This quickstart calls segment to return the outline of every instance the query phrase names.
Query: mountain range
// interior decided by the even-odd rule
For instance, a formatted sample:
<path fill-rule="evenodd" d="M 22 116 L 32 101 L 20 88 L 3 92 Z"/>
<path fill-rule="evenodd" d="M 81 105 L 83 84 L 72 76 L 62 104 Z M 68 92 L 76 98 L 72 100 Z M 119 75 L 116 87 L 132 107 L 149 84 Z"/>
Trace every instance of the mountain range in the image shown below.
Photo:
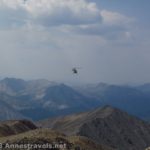
<path fill-rule="evenodd" d="M 129 113 L 139 117 L 146 120 L 150 120 L 150 84 L 146 84 L 138 86 L 120 85 L 112 85 L 104 83 L 101 83 L 97 84 L 93 84 L 77 87 L 76 86 L 76 90 L 84 95 L 100 100 L 101 104 L 104 105 L 110 105 L 119 108 L 128 112 Z"/>
<path fill-rule="evenodd" d="M 20 79 L 10 78 L 6 78 L 0 81 L 0 107 L 4 108 L 3 109 L 2 113 L 3 112 L 2 116 L 0 116 L 0 120 L 11 119 L 23 118 L 27 118 L 33 120 L 38 120 L 46 118 L 51 116 L 55 116 L 64 115 L 72 113 L 77 112 L 88 110 L 92 108 L 94 108 L 100 105 L 100 101 L 85 96 L 71 87 L 68 86 L 64 84 L 60 84 L 53 82 L 52 82 L 45 80 L 35 80 L 27 81 Z M 8 115 L 3 115 L 3 114 L 7 114 Z"/>
<path fill-rule="evenodd" d="M 119 108 L 131 114 L 146 120 L 150 120 L 150 84 L 146 84 L 139 86 L 117 85 L 106 84 L 106 83 L 91 84 L 79 86 L 70 86 L 65 84 L 53 82 L 44 79 L 34 80 L 30 80 L 26 81 L 22 79 L 10 78 L 6 78 L 1 80 L 0 81 L 0 120 L 14 119 L 18 119 L 22 118 L 23 119 L 38 120 L 45 119 L 49 117 L 63 116 L 74 113 L 79 112 L 87 111 L 100 106 L 109 105 Z"/>

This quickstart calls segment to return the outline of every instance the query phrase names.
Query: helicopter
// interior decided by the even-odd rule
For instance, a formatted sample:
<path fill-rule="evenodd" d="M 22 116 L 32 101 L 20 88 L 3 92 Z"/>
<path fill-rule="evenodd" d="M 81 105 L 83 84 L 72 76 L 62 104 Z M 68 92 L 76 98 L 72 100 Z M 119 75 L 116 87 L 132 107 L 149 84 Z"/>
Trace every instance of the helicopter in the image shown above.
<path fill-rule="evenodd" d="M 78 69 L 81 69 L 79 68 L 76 67 L 72 68 L 73 75 L 74 74 L 78 74 Z"/>

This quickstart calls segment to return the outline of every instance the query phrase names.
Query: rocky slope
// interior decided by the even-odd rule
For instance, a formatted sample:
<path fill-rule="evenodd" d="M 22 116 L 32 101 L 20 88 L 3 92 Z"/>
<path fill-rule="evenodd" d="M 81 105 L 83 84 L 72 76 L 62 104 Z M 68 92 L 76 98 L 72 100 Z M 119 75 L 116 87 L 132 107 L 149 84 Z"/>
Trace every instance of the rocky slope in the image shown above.
<path fill-rule="evenodd" d="M 4 121 L 0 122 L 0 137 L 4 137 L 17 134 L 25 132 L 36 129 L 38 128 L 31 122 L 27 120 L 11 120 L 9 121 Z"/>
<path fill-rule="evenodd" d="M 127 113 L 115 108 L 109 107 L 111 106 L 106 106 L 102 108 L 101 108 L 91 111 L 79 114 L 67 116 L 65 117 L 41 121 L 39 124 L 44 127 L 50 127 L 50 128 L 67 134 L 68 135 L 78 135 L 87 137 L 95 141 L 95 142 L 110 146 L 111 147 L 115 149 L 124 150 L 142 150 L 147 147 L 150 146 L 150 124 L 139 119 L 135 117 L 128 115 Z"/>
<path fill-rule="evenodd" d="M 75 136 L 73 136 L 69 137 L 65 135 L 55 131 L 48 129 L 39 129 L 35 130 L 12 136 L 8 136 L 6 137 L 0 138 L 0 143 L 3 143 L 3 147 L 7 146 L 6 145 L 6 143 L 10 145 L 13 144 L 19 144 L 17 145 L 26 144 L 32 144 L 37 147 L 34 149 L 41 150 L 40 146 L 41 146 L 48 143 L 50 147 L 48 148 L 47 149 L 56 150 L 112 150 L 114 149 L 107 147 L 109 146 L 105 146 L 98 144 L 97 144 L 91 140 L 85 137 Z M 15 148 L 11 148 L 11 150 L 15 150 Z M 42 148 L 43 150 L 47 150 L 45 149 L 47 148 Z M 35 148 L 30 148 L 31 150 Z M 35 145 L 39 144 L 38 145 L 38 146 Z M 20 150 L 22 150 L 21 148 Z"/>

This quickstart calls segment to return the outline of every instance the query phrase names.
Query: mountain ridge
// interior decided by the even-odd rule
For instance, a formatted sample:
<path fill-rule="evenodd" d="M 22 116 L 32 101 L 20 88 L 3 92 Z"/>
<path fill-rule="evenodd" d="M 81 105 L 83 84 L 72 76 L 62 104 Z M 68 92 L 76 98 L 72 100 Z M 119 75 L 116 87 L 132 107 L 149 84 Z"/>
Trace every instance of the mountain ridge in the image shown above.
<path fill-rule="evenodd" d="M 38 129 L 37 128 L 31 121 L 25 120 L 7 120 L 5 121 L 1 121 L 0 124 L 0 137 L 4 137 L 14 135 L 25 132 L 32 130 Z"/>
<path fill-rule="evenodd" d="M 141 150 L 149 146 L 150 146 L 150 124 L 138 118 L 128 114 L 127 112 L 122 111 L 119 109 L 110 106 L 106 106 L 104 107 L 95 109 L 84 113 L 80 113 L 63 117 L 56 118 L 54 119 L 46 120 L 39 122 L 39 125 L 43 127 L 48 127 L 54 130 L 70 135 L 84 136 L 89 138 L 93 140 L 98 143 L 109 146 L 115 149 L 124 150 Z"/>
<path fill-rule="evenodd" d="M 1 99 L 10 107 L 17 112 L 28 118 L 35 120 L 43 119 L 49 117 L 47 116 L 52 116 L 65 115 L 73 113 L 90 109 L 95 107 L 101 103 L 95 99 L 91 99 L 82 95 L 82 94 L 67 85 L 63 84 L 60 84 L 52 82 L 45 80 L 39 80 L 25 81 L 21 79 L 9 78 L 7 78 L 0 81 L 0 87 L 3 87 L 4 84 L 6 88 L 0 88 L 0 99 Z M 8 117 L 6 118 L 0 118 L 0 120 L 5 119 L 9 119 Z M 23 84 L 23 86 L 18 86 L 18 84 Z M 16 88 L 17 86 L 17 91 L 16 92 Z M 20 90 L 18 87 L 21 87 Z M 33 114 L 37 114 L 36 116 Z M 12 88 L 15 87 L 15 89 Z"/>
<path fill-rule="evenodd" d="M 137 116 L 146 120 L 150 120 L 150 96 L 149 92 L 150 92 L 149 84 L 139 86 L 119 85 L 112 85 L 104 83 L 93 84 L 91 85 L 86 85 L 79 87 L 69 86 L 69 85 L 53 82 L 44 79 L 30 80 L 26 81 L 21 79 L 11 78 L 6 78 L 0 81 L 0 94 L 1 106 L 4 105 L 2 102 L 6 103 L 2 109 L 9 114 L 13 114 L 11 110 L 16 111 L 16 119 L 18 115 L 35 120 L 40 120 L 49 117 L 72 114 L 77 112 L 81 112 L 95 108 L 99 106 L 110 105 L 121 109 L 133 115 Z M 11 117 L 4 117 L 0 116 L 0 120 L 7 119 L 14 119 Z M 8 106 L 9 107 L 11 112 L 9 112 Z M 37 116 L 34 115 L 36 112 Z M 15 114 L 14 117 L 15 120 Z"/>

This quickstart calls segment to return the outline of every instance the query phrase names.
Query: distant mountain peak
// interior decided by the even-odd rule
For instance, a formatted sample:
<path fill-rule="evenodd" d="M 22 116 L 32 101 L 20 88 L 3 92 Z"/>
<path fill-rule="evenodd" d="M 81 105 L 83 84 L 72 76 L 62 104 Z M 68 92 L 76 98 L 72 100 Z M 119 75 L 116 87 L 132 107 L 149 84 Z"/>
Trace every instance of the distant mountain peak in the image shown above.
<path fill-rule="evenodd" d="M 16 93 L 14 92 L 18 92 L 24 89 L 26 85 L 26 81 L 25 81 L 22 79 L 10 78 L 6 77 L 8 78 L 4 78 L 4 79 L 0 81 L 0 91 L 7 92 L 5 93 L 11 94 L 9 95 Z"/>
<path fill-rule="evenodd" d="M 15 78 L 11 77 L 12 78 L 7 77 L 1 80 L 4 81 L 13 81 L 11 80 L 20 81 L 24 81 L 24 80 L 19 78 Z"/>

